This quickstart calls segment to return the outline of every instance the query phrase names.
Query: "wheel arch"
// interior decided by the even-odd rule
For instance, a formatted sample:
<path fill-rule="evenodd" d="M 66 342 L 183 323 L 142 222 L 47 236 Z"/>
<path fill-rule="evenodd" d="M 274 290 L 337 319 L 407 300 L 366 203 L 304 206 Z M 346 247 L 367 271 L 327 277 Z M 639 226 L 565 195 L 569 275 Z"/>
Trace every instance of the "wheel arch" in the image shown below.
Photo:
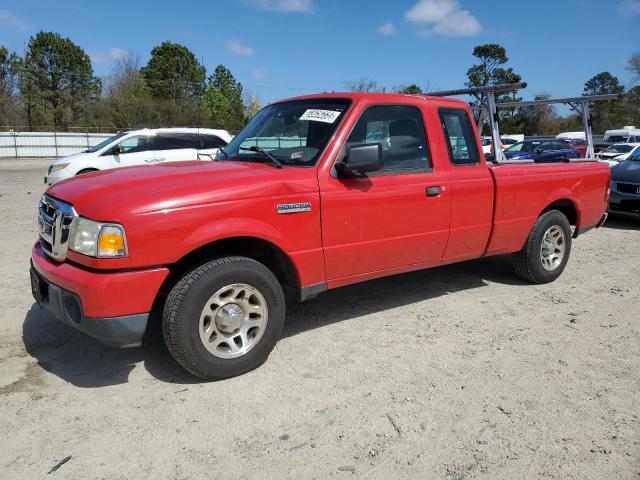
<path fill-rule="evenodd" d="M 282 286 L 288 299 L 300 299 L 300 279 L 298 270 L 292 260 L 280 247 L 265 239 L 253 236 L 235 236 L 214 240 L 199 246 L 189 252 L 169 267 L 170 272 L 160 292 L 166 294 L 179 279 L 196 266 L 212 259 L 224 256 L 243 256 L 260 262 L 272 271 Z"/>
<path fill-rule="evenodd" d="M 84 167 L 86 168 L 82 168 L 75 173 L 74 176 L 80 175 L 83 174 L 90 173 L 98 171 L 102 170 L 101 169 L 94 167 Z"/>
<path fill-rule="evenodd" d="M 538 217 L 551 210 L 557 210 L 564 214 L 567 218 L 570 224 L 570 225 L 578 227 L 579 223 L 579 211 L 576 205 L 571 199 L 567 198 L 560 198 L 549 203 L 539 214 Z"/>

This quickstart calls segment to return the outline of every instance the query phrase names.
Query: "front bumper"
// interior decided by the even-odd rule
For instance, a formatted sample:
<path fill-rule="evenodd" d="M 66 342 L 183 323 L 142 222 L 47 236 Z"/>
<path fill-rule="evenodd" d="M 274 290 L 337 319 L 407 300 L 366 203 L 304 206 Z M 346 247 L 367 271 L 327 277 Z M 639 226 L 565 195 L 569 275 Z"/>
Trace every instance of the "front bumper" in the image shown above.
<path fill-rule="evenodd" d="M 61 321 L 95 338 L 105 344 L 116 347 L 128 347 L 140 345 L 153 303 L 168 273 L 167 268 L 156 268 L 147 270 L 104 272 L 90 271 L 68 263 L 57 263 L 47 257 L 38 243 L 33 246 L 31 268 L 32 292 L 37 302 Z"/>
<path fill-rule="evenodd" d="M 81 300 L 78 295 L 49 282 L 36 272 L 33 266 L 30 270 L 32 294 L 39 305 L 47 310 L 56 318 L 66 324 L 96 339 L 106 345 L 119 348 L 134 347 L 140 345 L 145 332 L 148 318 L 148 313 L 121 316 L 117 317 L 93 318 L 84 316 Z"/>
<path fill-rule="evenodd" d="M 64 169 L 59 171 L 48 173 L 44 178 L 44 183 L 50 185 L 58 182 L 65 179 L 73 177 L 74 175 Z"/>
<path fill-rule="evenodd" d="M 609 201 L 609 207 L 612 209 L 626 211 L 640 211 L 640 193 L 638 194 L 619 192 L 617 189 L 617 184 L 613 181 Z"/>

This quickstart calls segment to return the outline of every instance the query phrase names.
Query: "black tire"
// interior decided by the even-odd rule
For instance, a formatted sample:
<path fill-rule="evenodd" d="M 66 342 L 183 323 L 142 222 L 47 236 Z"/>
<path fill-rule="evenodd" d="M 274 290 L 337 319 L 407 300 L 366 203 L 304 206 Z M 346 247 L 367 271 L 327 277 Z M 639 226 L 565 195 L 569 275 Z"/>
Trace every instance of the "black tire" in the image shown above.
<path fill-rule="evenodd" d="M 204 380 L 217 380 L 240 375 L 256 368 L 265 362 L 281 335 L 285 317 L 285 301 L 282 287 L 273 273 L 259 262 L 245 257 L 224 257 L 200 265 L 187 274 L 173 287 L 166 300 L 163 313 L 163 333 L 166 344 L 173 357 L 185 370 Z M 264 332 L 258 342 L 244 355 L 234 358 L 218 358 L 207 350 L 200 339 L 199 329 L 200 316 L 206 303 L 214 292 L 228 285 L 237 283 L 244 283 L 258 290 L 263 296 L 268 308 L 268 319 Z"/>
<path fill-rule="evenodd" d="M 76 176 L 89 173 L 98 171 L 98 169 L 89 168 L 79 171 L 76 175 Z"/>
<path fill-rule="evenodd" d="M 558 278 L 562 273 L 566 265 L 570 255 L 572 240 L 572 233 L 570 224 L 567 218 L 562 212 L 555 210 L 551 210 L 542 214 L 534 224 L 526 242 L 523 248 L 518 252 L 514 254 L 514 267 L 517 275 L 522 279 L 528 282 L 539 284 L 549 283 Z M 541 251 L 543 239 L 545 232 L 554 226 L 558 226 L 564 231 L 564 255 L 560 263 L 552 270 L 546 270 L 543 266 L 541 259 Z"/>

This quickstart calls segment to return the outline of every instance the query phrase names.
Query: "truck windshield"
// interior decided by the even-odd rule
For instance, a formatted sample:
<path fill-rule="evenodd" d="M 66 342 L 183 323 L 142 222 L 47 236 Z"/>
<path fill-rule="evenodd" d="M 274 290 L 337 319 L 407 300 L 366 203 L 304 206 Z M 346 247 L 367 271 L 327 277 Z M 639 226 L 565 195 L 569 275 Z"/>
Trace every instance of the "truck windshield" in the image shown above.
<path fill-rule="evenodd" d="M 266 157 L 260 150 L 266 151 L 285 166 L 314 166 L 351 104 L 349 99 L 313 99 L 278 103 L 270 105 L 261 110 L 249 123 L 224 149 L 217 160 L 249 161 L 264 162 Z"/>

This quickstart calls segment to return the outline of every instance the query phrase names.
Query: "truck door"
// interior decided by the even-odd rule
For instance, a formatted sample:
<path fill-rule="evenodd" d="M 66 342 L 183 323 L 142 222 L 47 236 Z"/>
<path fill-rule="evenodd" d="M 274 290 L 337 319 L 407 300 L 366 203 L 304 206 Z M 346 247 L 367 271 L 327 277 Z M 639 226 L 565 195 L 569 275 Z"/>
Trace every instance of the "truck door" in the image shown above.
<path fill-rule="evenodd" d="M 363 110 L 336 159 L 338 163 L 347 153 L 349 146 L 377 143 L 382 144 L 384 169 L 359 178 L 338 178 L 334 168 L 330 176 L 320 179 L 324 255 L 327 280 L 337 286 L 375 273 L 407 266 L 438 262 L 443 256 L 449 232 L 450 200 L 448 174 L 444 171 L 434 171 L 430 156 L 422 110 L 412 105 L 373 105 Z"/>
<path fill-rule="evenodd" d="M 450 234 L 444 258 L 447 262 L 480 257 L 486 248 L 491 230 L 494 204 L 494 182 L 478 143 L 475 129 L 466 110 L 462 108 L 443 107 L 438 109 L 438 115 L 441 125 L 440 133 L 443 137 L 444 148 L 442 153 L 449 158 L 451 173 L 451 213 Z"/>

